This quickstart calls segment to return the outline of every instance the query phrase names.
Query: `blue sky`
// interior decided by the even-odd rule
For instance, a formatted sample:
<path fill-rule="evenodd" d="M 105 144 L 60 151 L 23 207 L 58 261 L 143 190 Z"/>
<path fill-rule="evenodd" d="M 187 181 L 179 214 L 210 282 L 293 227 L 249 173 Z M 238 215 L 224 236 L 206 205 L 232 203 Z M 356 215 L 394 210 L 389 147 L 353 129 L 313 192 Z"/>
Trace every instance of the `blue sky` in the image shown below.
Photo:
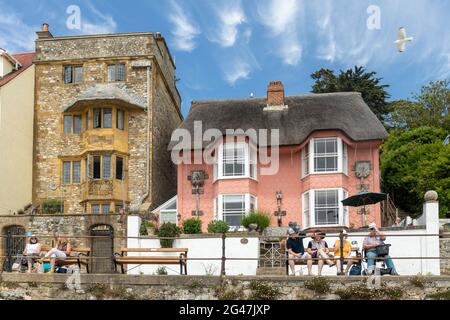
<path fill-rule="evenodd" d="M 35 34 L 43 22 L 49 23 L 51 32 L 56 36 L 83 34 L 144 31 L 161 32 L 167 41 L 177 66 L 178 87 L 183 99 L 182 112 L 186 115 L 192 100 L 248 97 L 252 92 L 256 97 L 265 95 L 269 80 L 280 80 L 284 82 L 287 96 L 308 93 L 313 82 L 309 74 L 323 67 L 336 70 L 350 68 L 356 64 L 365 66 L 367 70 L 375 71 L 391 86 L 388 90 L 393 99 L 407 98 L 427 82 L 450 77 L 450 0 L 399 0 L 395 1 L 357 0 L 197 0 L 70 1 L 62 0 L 0 0 L 0 46 L 12 52 L 28 51 L 33 50 Z M 398 53 L 394 44 L 399 26 L 404 26 L 408 34 L 415 38 L 404 53 Z M 78 5 L 81 10 L 81 29 L 69 30 L 65 24 L 69 15 L 65 12 L 70 5 Z M 367 28 L 367 20 L 373 17 L 373 4 L 379 8 L 380 28 Z"/>

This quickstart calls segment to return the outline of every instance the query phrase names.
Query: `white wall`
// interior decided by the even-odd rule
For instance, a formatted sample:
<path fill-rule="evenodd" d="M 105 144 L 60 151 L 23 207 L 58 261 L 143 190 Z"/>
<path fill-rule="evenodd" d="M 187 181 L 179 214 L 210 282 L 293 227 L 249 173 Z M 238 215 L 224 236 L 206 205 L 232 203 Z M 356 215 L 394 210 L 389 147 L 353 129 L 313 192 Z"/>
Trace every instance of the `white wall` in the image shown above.
<path fill-rule="evenodd" d="M 174 241 L 173 247 L 184 248 L 188 248 L 188 258 L 215 258 L 218 260 L 188 260 L 187 271 L 189 275 L 205 275 L 212 272 L 216 275 L 220 275 L 222 251 L 222 239 L 219 237 L 213 238 L 190 239 L 178 239 Z M 245 237 L 249 240 L 247 244 L 241 244 L 241 238 L 227 238 L 225 243 L 226 247 L 226 258 L 259 258 L 259 242 L 258 238 L 252 237 Z M 255 275 L 258 264 L 258 260 L 227 260 L 225 267 L 225 271 L 227 275 Z M 128 248 L 159 248 L 160 244 L 158 239 L 132 238 L 128 238 Z M 160 265 L 144 265 L 138 266 L 130 264 L 128 273 L 131 274 L 154 274 Z M 128 219 L 128 237 L 137 237 L 140 223 L 138 217 L 130 216 Z M 179 274 L 179 265 L 164 265 L 169 274 Z M 177 256 L 177 253 L 152 253 L 152 255 L 173 255 Z M 144 253 L 135 253 L 136 256 L 147 255 Z"/>
<path fill-rule="evenodd" d="M 415 229 L 406 229 L 383 231 L 387 237 L 385 243 L 391 244 L 389 256 L 393 257 L 397 272 L 401 275 L 416 275 L 420 273 L 424 275 L 430 273 L 434 275 L 440 275 L 440 259 L 394 259 L 401 257 L 439 257 L 439 233 L 438 203 L 430 201 L 424 204 L 424 210 L 423 221 L 427 222 L 423 228 Z M 188 258 L 221 258 L 222 252 L 222 238 L 201 238 L 199 239 L 176 239 L 173 247 L 185 247 L 189 249 Z M 240 243 L 241 238 L 226 238 L 226 258 L 232 258 L 244 257 L 251 258 L 258 258 L 260 249 L 258 238 L 248 237 L 248 243 L 244 245 Z M 237 260 L 226 262 L 226 275 L 255 275 L 258 264 L 258 260 Z M 207 269 L 213 270 L 215 275 L 220 275 L 221 260 L 207 261 L 189 260 L 187 269 L 189 275 L 205 275 Z M 148 239 L 128 238 L 128 247 L 147 248 L 160 248 L 159 239 Z M 158 265 L 144 265 L 140 266 L 130 266 L 129 274 L 152 274 L 156 272 Z M 132 216 L 128 217 L 128 237 L 138 237 L 140 221 L 139 217 Z M 349 241 L 357 241 L 357 246 L 362 249 L 363 240 L 368 232 L 349 232 Z M 336 267 L 323 266 L 322 275 L 336 275 Z M 338 234 L 330 234 L 325 238 L 330 248 L 338 238 Z M 168 274 L 179 274 L 179 265 L 167 265 Z M 303 274 L 307 274 L 306 266 L 296 266 L 297 273 L 302 268 Z M 313 266 L 313 274 L 317 274 L 317 266 Z M 304 239 L 305 248 L 311 239 Z"/>

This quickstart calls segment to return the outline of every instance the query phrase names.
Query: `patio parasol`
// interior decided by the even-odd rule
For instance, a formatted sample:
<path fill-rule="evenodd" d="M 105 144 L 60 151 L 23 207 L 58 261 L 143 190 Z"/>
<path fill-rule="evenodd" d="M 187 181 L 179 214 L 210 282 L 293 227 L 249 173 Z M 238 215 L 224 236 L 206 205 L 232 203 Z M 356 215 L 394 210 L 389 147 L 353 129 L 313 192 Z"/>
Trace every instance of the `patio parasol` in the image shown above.
<path fill-rule="evenodd" d="M 349 197 L 341 201 L 342 202 L 344 206 L 348 206 L 357 207 L 363 206 L 363 209 L 361 210 L 362 216 L 362 223 L 363 227 L 366 223 L 365 222 L 365 215 L 367 211 L 366 210 L 364 206 L 378 203 L 384 200 L 386 200 L 387 196 L 388 195 L 384 193 L 370 192 L 360 192 L 357 194 Z"/>

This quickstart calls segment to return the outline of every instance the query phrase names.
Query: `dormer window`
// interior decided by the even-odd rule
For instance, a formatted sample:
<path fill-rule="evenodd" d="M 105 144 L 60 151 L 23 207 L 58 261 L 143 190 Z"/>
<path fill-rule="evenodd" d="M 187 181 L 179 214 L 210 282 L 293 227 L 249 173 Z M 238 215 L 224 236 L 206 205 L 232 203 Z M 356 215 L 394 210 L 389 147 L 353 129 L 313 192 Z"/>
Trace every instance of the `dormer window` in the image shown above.
<path fill-rule="evenodd" d="M 347 174 L 348 171 L 347 146 L 340 137 L 328 137 L 326 138 L 312 138 L 302 151 L 302 177 L 312 174 L 335 173 L 343 173 Z"/>
<path fill-rule="evenodd" d="M 251 178 L 256 179 L 257 175 L 257 155 L 256 148 L 245 142 L 228 142 L 230 143 L 225 143 L 219 146 L 214 168 L 215 179 L 244 178 Z"/>

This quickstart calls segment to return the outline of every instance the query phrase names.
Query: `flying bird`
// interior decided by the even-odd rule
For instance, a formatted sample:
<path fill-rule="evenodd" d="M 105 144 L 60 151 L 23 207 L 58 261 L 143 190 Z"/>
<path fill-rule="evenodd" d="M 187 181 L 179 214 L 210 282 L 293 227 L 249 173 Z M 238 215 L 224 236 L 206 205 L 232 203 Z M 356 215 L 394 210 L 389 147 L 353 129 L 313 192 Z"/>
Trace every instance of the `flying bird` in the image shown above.
<path fill-rule="evenodd" d="M 407 37 L 405 28 L 404 27 L 400 27 L 398 33 L 398 39 L 394 42 L 397 46 L 399 52 L 403 52 L 405 51 L 406 43 L 412 41 L 413 39 L 413 37 Z"/>

